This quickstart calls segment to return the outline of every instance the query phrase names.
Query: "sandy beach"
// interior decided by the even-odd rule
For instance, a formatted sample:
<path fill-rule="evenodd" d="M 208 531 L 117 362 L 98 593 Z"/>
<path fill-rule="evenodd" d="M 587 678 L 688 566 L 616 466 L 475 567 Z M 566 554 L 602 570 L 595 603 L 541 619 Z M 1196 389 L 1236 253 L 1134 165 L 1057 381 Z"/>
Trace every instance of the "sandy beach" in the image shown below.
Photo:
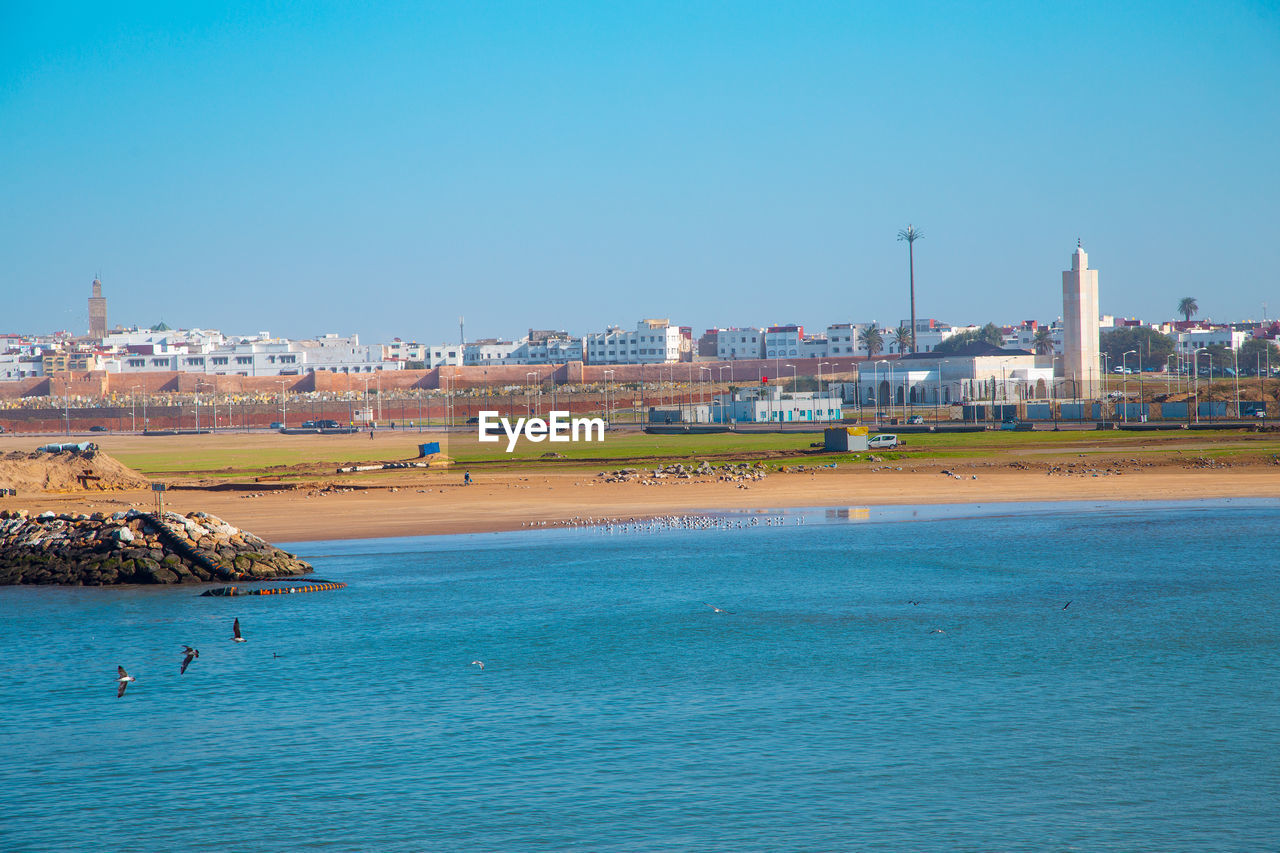
<path fill-rule="evenodd" d="M 579 471 L 542 473 L 477 472 L 473 486 L 463 486 L 460 469 L 398 478 L 391 485 L 346 489 L 301 488 L 281 491 L 172 490 L 165 495 L 166 509 L 210 512 L 272 541 L 300 541 L 498 531 L 585 518 L 623 518 L 724 509 L 1073 500 L 1158 500 L 1237 497 L 1280 497 L 1280 466 L 1265 464 L 1229 467 L 1198 467 L 1200 463 L 1149 465 L 1118 460 L 1079 459 L 1071 471 L 1071 462 L 971 462 L 963 464 L 896 462 L 890 464 L 773 474 L 744 488 L 729 482 L 677 479 L 607 483 L 597 476 Z M 155 498 L 148 490 L 3 498 L 0 508 L 50 509 L 56 511 L 109 512 L 129 506 L 151 506 Z"/>

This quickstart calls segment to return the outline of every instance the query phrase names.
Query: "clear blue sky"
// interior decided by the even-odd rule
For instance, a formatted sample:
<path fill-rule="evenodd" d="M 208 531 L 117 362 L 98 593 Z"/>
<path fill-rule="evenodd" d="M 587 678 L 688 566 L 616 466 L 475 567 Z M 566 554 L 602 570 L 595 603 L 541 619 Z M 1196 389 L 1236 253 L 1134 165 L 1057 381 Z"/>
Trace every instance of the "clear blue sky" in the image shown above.
<path fill-rule="evenodd" d="M 957 322 L 1048 320 L 1060 315 L 1060 277 L 1079 236 L 1099 272 L 1103 312 L 1169 319 L 1180 296 L 1197 296 L 1203 316 L 1231 320 L 1280 314 L 1280 11 L 1265 2 L 1035 3 L 325 3 L 315 2 L 71 4 L 8 1 L 0 13 L 0 331 L 86 330 L 89 281 L 101 271 L 112 323 L 156 323 L 297 336 L 357 332 L 367 339 L 455 340 L 460 313 L 469 337 L 519 335 L 532 325 L 584 333 L 654 315 L 695 326 L 878 320 L 891 325 L 907 315 L 907 255 L 895 232 L 913 222 L 926 236 L 916 244 L 917 314 Z"/>

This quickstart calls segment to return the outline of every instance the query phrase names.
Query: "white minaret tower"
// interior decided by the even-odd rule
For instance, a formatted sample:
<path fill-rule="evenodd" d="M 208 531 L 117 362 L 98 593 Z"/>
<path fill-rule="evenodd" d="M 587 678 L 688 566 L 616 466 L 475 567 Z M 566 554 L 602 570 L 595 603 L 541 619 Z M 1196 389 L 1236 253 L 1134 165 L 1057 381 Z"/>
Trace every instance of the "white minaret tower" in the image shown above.
<path fill-rule="evenodd" d="M 1087 399 L 1096 396 L 1100 386 L 1100 350 L 1098 298 L 1098 272 L 1088 268 L 1088 258 L 1079 243 L 1072 257 L 1071 269 L 1062 273 L 1063 293 L 1064 348 L 1060 376 L 1059 393 Z"/>

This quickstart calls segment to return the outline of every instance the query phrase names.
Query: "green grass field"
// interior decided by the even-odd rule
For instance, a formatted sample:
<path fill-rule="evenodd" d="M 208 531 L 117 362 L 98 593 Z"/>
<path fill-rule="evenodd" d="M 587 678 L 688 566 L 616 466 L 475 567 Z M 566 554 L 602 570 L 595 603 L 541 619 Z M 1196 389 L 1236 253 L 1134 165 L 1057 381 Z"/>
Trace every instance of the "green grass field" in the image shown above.
<path fill-rule="evenodd" d="M 480 443 L 472 432 L 454 434 L 395 432 L 380 433 L 374 442 L 359 436 L 323 436 L 235 435 L 134 438 L 104 441 L 104 449 L 125 464 L 153 478 L 216 478 L 235 479 L 271 476 L 300 480 L 332 475 L 341 464 L 414 459 L 419 441 L 440 440 L 444 450 L 459 466 L 480 465 L 493 470 L 600 470 L 621 466 L 705 458 L 717 464 L 740 458 L 774 465 L 787 464 L 866 463 L 870 454 L 828 454 L 815 452 L 809 445 L 822 441 L 819 433 L 724 433 L 681 435 L 654 435 L 622 430 L 609 433 L 604 442 L 532 443 L 522 439 L 512 454 L 505 453 L 506 443 Z M 1061 452 L 1093 454 L 1157 454 L 1178 452 L 1218 457 L 1280 453 L 1280 434 L 1227 431 L 1136 433 L 1116 431 L 1044 431 L 1025 432 L 939 433 L 904 434 L 907 444 L 899 453 L 873 453 L 881 459 L 961 459 L 1040 456 Z M 548 453 L 560 454 L 562 458 L 541 458 Z"/>

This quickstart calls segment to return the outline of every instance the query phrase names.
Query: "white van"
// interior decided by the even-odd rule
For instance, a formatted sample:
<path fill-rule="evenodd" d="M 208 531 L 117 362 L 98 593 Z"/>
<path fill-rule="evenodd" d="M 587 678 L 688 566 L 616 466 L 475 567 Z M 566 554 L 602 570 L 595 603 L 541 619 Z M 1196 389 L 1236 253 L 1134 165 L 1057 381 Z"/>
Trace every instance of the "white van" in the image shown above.
<path fill-rule="evenodd" d="M 868 449 L 890 449 L 898 447 L 901 442 L 896 434 L 877 434 L 868 440 Z"/>

